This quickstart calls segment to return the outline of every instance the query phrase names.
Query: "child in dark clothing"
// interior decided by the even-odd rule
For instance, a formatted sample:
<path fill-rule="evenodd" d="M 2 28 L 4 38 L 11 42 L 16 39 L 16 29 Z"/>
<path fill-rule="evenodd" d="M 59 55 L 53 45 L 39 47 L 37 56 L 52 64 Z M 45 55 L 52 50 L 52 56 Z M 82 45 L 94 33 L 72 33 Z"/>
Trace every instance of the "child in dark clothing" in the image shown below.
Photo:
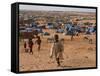
<path fill-rule="evenodd" d="M 24 42 L 24 47 L 26 53 L 27 51 L 26 46 L 26 42 Z"/>
<path fill-rule="evenodd" d="M 30 53 L 32 53 L 33 55 L 33 53 L 32 49 L 33 45 L 32 39 L 29 39 L 29 43 Z"/>
<path fill-rule="evenodd" d="M 41 45 L 41 41 L 40 36 L 37 36 L 37 38 L 36 42 L 38 46 L 38 51 L 40 51 Z"/>

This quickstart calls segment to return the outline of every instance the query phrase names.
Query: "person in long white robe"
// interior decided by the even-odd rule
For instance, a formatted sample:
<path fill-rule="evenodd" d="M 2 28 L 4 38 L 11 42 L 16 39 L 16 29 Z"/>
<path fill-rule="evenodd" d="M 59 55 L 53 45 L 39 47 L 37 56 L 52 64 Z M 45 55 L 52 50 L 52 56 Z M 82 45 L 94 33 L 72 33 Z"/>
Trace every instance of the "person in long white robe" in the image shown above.
<path fill-rule="evenodd" d="M 60 61 L 64 59 L 63 58 L 64 47 L 61 41 L 60 40 L 56 40 L 58 41 L 55 41 L 52 45 L 50 52 L 50 56 L 51 58 L 54 57 L 55 58 L 58 65 L 59 67 L 60 65 Z M 58 36 L 58 35 L 57 34 L 57 36 Z M 56 38 L 55 37 L 55 39 L 56 39 Z M 58 38 L 57 37 L 57 39 L 58 39 Z"/>

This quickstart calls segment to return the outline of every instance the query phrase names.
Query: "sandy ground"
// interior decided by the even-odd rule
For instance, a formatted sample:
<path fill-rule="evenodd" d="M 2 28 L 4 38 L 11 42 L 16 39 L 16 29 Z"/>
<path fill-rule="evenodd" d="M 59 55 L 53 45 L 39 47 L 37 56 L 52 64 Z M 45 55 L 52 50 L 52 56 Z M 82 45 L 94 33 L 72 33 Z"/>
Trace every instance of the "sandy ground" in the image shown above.
<path fill-rule="evenodd" d="M 37 46 L 36 43 L 33 47 L 33 55 L 28 53 L 25 53 L 24 50 L 23 44 L 22 40 L 21 42 L 19 42 L 20 47 L 19 50 L 19 70 L 22 71 L 27 71 L 42 70 L 46 70 L 59 69 L 63 69 L 78 68 L 92 67 L 96 67 L 96 46 L 95 35 L 93 35 L 91 36 L 93 40 L 93 44 L 89 44 L 88 40 L 84 40 L 83 38 L 84 36 L 82 35 L 74 37 L 74 40 L 72 41 L 70 40 L 70 36 L 59 35 L 61 36 L 59 37 L 63 37 L 65 39 L 64 44 L 64 58 L 63 62 L 62 62 L 60 67 L 58 67 L 54 58 L 50 58 L 49 56 L 50 52 L 50 50 L 52 43 L 48 43 L 47 40 L 48 36 L 45 36 L 41 38 L 42 40 L 42 42 L 41 47 L 42 47 L 40 51 L 37 50 Z"/>

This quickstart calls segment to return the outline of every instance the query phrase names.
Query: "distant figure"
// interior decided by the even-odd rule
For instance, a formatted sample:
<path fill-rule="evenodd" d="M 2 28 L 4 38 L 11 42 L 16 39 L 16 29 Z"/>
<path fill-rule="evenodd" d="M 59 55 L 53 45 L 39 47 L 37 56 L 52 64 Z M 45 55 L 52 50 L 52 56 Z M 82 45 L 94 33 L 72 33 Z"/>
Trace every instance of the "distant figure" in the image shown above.
<path fill-rule="evenodd" d="M 74 24 L 71 29 L 71 42 L 73 39 L 73 37 L 75 33 L 75 29 Z"/>
<path fill-rule="evenodd" d="M 25 41 L 24 44 L 24 48 L 25 52 L 27 52 L 26 45 L 27 45 Z"/>
<path fill-rule="evenodd" d="M 33 55 L 32 46 L 33 48 L 33 43 L 31 38 L 29 38 L 29 42 L 28 42 L 30 50 L 30 54 L 31 52 Z"/>
<path fill-rule="evenodd" d="M 29 47 L 27 41 L 28 40 L 24 40 L 24 47 L 25 53 L 27 53 L 29 49 Z"/>
<path fill-rule="evenodd" d="M 41 45 L 41 41 L 40 36 L 37 36 L 37 38 L 36 42 L 38 46 L 38 51 L 40 51 Z"/>
<path fill-rule="evenodd" d="M 55 35 L 54 38 L 54 42 L 51 48 L 50 52 L 50 56 L 52 59 L 53 54 L 55 58 L 58 66 L 62 65 L 60 64 L 60 60 L 63 60 L 63 54 L 64 48 L 63 44 L 59 41 L 59 39 L 58 35 Z"/>

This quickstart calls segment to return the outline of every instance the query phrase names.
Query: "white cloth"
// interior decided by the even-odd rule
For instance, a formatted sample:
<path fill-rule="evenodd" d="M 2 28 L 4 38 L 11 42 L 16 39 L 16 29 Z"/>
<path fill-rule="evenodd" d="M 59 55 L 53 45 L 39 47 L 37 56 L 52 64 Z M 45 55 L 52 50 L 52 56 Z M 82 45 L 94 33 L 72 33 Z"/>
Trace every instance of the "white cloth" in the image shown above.
<path fill-rule="evenodd" d="M 59 41 L 60 42 L 53 43 L 53 44 L 50 50 L 50 57 L 54 57 L 53 56 L 56 58 L 63 59 L 63 54 L 64 48 L 63 44 Z"/>

